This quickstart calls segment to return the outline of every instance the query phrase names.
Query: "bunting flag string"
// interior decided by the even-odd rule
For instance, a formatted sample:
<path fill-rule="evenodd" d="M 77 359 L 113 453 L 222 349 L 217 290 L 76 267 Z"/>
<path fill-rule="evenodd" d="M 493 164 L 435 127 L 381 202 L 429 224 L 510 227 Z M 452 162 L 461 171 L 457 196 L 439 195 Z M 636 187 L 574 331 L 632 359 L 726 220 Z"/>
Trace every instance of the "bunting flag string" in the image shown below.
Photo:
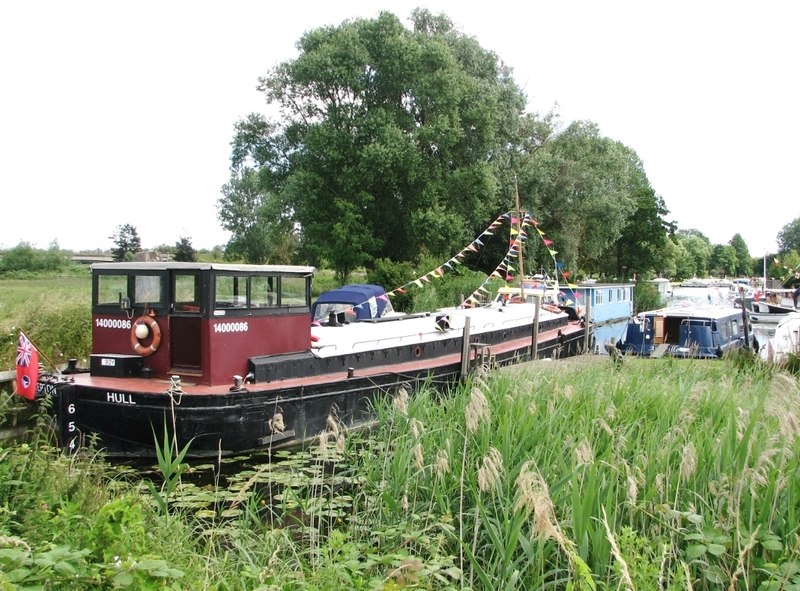
<path fill-rule="evenodd" d="M 440 279 L 444 277 L 447 270 L 454 270 L 470 252 L 477 253 L 486 245 L 480 238 L 484 236 L 494 236 L 494 231 L 505 223 L 510 224 L 510 234 L 509 247 L 504 257 L 494 270 L 464 302 L 464 307 L 474 307 L 487 304 L 492 292 L 487 286 L 491 282 L 499 280 L 506 282 L 513 280 L 517 270 L 515 266 L 519 253 L 529 238 L 528 228 L 535 228 L 549 254 L 553 258 L 554 266 L 557 267 L 556 258 L 557 251 L 551 248 L 554 242 L 545 237 L 545 233 L 539 226 L 538 221 L 526 212 L 519 217 L 513 212 L 507 212 L 500 215 L 475 239 L 439 267 L 387 292 L 385 297 L 390 299 L 406 293 L 411 286 L 424 287 L 424 283 L 430 283 L 432 279 Z"/>
<path fill-rule="evenodd" d="M 787 272 L 787 278 L 783 279 L 782 284 L 785 285 L 790 275 L 800 273 L 800 269 L 790 267 L 780 261 L 778 257 L 775 257 L 773 260 L 774 264 L 779 266 Z"/>

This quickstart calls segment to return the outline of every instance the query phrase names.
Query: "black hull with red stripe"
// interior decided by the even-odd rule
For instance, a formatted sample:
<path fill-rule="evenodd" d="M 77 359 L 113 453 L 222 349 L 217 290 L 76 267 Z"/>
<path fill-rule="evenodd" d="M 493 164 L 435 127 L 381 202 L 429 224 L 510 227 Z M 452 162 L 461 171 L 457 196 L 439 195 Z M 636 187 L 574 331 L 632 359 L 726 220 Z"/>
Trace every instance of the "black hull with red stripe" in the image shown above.
<path fill-rule="evenodd" d="M 353 323 L 345 326 L 310 327 L 311 268 L 175 263 L 97 264 L 93 270 L 93 352 L 89 371 L 41 377 L 38 395 L 50 397 L 61 444 L 71 452 L 91 444 L 112 457 L 153 457 L 166 432 L 179 449 L 188 446 L 188 457 L 213 457 L 297 446 L 326 432 L 333 423 L 350 429 L 365 426 L 374 421 L 374 405 L 378 398 L 396 393 L 401 386 L 410 392 L 426 382 L 442 389 L 459 383 L 477 364 L 506 365 L 536 358 L 576 355 L 591 346 L 585 327 L 565 314 L 541 310 L 530 304 L 449 309 L 435 313 Z M 103 294 L 120 291 L 118 303 Z"/>

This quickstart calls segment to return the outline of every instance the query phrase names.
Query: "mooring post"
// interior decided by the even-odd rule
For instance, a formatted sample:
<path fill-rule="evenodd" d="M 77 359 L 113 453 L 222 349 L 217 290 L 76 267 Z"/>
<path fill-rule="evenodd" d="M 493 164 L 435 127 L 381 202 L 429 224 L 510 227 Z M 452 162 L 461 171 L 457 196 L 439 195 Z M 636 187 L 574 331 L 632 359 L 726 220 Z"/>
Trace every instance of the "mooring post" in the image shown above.
<path fill-rule="evenodd" d="M 463 333 L 461 367 L 461 379 L 465 378 L 468 374 L 469 370 L 470 352 L 470 317 L 465 315 L 465 321 Z"/>
<path fill-rule="evenodd" d="M 583 353 L 588 353 L 590 349 L 590 342 L 591 332 L 590 328 L 591 308 L 591 299 L 587 293 L 587 297 L 585 297 L 584 314 L 584 342 Z"/>
<path fill-rule="evenodd" d="M 745 349 L 750 347 L 749 339 L 748 326 L 748 318 L 746 306 L 745 301 L 744 288 L 740 286 L 739 288 L 740 296 L 740 302 L 742 310 L 743 328 Z"/>
<path fill-rule="evenodd" d="M 541 296 L 534 296 L 535 304 L 535 309 L 532 330 L 532 341 L 530 351 L 530 359 L 534 360 L 538 358 L 538 345 L 539 325 L 539 321 L 541 301 Z"/>

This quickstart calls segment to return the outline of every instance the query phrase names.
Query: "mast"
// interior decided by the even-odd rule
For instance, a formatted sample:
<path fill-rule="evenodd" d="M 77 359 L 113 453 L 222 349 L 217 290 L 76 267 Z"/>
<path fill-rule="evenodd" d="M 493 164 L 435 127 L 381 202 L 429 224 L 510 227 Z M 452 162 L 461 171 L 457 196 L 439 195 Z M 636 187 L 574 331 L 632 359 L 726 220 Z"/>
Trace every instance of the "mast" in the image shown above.
<path fill-rule="evenodd" d="M 522 226 L 522 220 L 520 200 L 518 188 L 517 176 L 515 174 L 515 201 L 517 225 L 517 239 L 521 238 Z M 520 286 L 522 288 L 524 281 L 523 250 L 523 243 L 520 241 L 518 254 Z M 523 295 L 523 302 L 524 300 L 524 293 Z"/>

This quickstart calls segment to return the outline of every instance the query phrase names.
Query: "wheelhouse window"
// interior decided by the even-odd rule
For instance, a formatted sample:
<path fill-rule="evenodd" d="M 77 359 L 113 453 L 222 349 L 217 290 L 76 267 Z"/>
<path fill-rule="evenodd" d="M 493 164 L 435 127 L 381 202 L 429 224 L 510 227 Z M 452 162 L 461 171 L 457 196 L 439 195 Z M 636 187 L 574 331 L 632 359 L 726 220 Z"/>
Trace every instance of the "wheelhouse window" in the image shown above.
<path fill-rule="evenodd" d="M 305 277 L 285 277 L 281 277 L 280 286 L 281 294 L 280 305 L 285 307 L 302 306 L 309 306 L 310 302 L 307 296 L 307 281 Z"/>
<path fill-rule="evenodd" d="M 196 273 L 176 273 L 174 277 L 174 306 L 176 311 L 183 312 L 200 312 L 200 276 Z"/>
<path fill-rule="evenodd" d="M 139 305 L 156 305 L 163 304 L 164 300 L 164 293 L 162 277 L 159 275 L 136 275 L 134 282 L 134 302 Z"/>
<path fill-rule="evenodd" d="M 247 276 L 232 275 L 224 274 L 218 274 L 215 279 L 215 308 L 242 308 L 247 307 L 247 286 L 248 280 Z"/>
<path fill-rule="evenodd" d="M 305 277 L 251 274 L 224 274 L 220 273 L 215 276 L 215 309 L 238 308 L 304 307 L 310 307 L 309 280 Z"/>
<path fill-rule="evenodd" d="M 278 297 L 276 289 L 279 278 L 272 276 L 253 276 L 251 279 L 251 307 L 274 307 L 278 306 Z"/>
<path fill-rule="evenodd" d="M 110 305 L 120 306 L 122 298 L 129 298 L 128 289 L 128 276 L 125 274 L 102 274 L 97 276 L 97 286 L 95 294 L 95 305 L 103 306 Z"/>

